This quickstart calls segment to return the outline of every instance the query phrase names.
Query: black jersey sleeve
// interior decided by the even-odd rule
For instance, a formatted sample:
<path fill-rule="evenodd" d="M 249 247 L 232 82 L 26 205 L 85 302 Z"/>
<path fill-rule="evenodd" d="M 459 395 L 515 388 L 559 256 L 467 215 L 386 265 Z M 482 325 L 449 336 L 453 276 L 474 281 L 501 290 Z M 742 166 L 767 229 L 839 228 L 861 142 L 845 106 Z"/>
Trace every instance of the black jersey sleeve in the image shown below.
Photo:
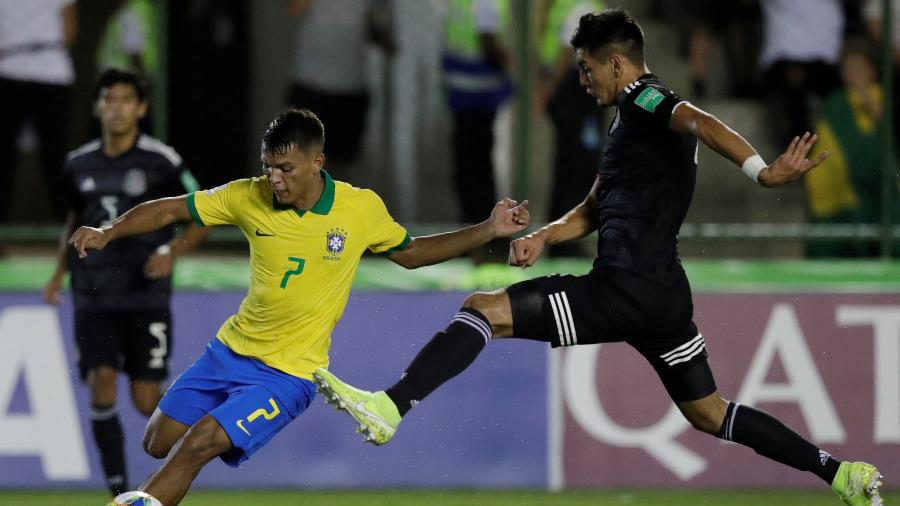
<path fill-rule="evenodd" d="M 180 165 L 171 167 L 168 173 L 168 181 L 166 195 L 173 196 L 188 194 L 196 191 L 200 189 L 196 179 L 185 165 Z"/>
<path fill-rule="evenodd" d="M 657 84 L 643 83 L 638 81 L 626 87 L 624 94 L 620 95 L 619 110 L 623 120 L 632 125 L 639 125 L 648 129 L 668 129 L 671 116 L 677 105 L 685 101 L 679 95 L 665 87 Z"/>

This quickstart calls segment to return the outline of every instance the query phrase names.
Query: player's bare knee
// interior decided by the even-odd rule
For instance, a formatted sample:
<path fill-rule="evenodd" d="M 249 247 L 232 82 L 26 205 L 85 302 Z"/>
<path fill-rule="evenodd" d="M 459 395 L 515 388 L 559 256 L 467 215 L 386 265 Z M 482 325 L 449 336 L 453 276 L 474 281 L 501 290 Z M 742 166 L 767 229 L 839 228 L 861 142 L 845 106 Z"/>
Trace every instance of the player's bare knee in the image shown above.
<path fill-rule="evenodd" d="M 178 451 L 183 452 L 193 461 L 198 462 L 205 462 L 227 451 L 230 447 L 230 441 L 223 430 L 213 418 L 207 416 L 199 421 L 188 431 L 183 440 Z"/>
<path fill-rule="evenodd" d="M 145 429 L 142 444 L 143 450 L 149 455 L 154 458 L 160 459 L 165 458 L 183 433 L 177 432 L 167 429 L 165 421 L 167 418 L 162 412 L 157 410 L 152 415 Z"/>
<path fill-rule="evenodd" d="M 116 370 L 110 367 L 104 366 L 93 369 L 89 372 L 87 378 L 87 382 L 91 396 L 91 403 L 96 406 L 107 406 L 115 404 L 117 399 L 117 382 L 118 374 Z"/>
<path fill-rule="evenodd" d="M 146 417 L 150 417 L 155 410 L 162 395 L 158 391 L 148 390 L 139 392 L 133 391 L 132 394 L 132 402 L 136 410 Z"/>
<path fill-rule="evenodd" d="M 482 313 L 492 307 L 494 295 L 493 293 L 481 292 L 476 292 L 467 296 L 463 303 L 463 307 L 477 310 Z"/>
<path fill-rule="evenodd" d="M 171 449 L 172 445 L 171 443 L 165 443 L 159 440 L 156 436 L 156 431 L 149 426 L 148 427 L 143 438 L 142 444 L 144 452 L 153 458 L 158 459 L 162 459 L 166 457 Z"/>
<path fill-rule="evenodd" d="M 463 307 L 476 310 L 486 318 L 492 327 L 492 332 L 495 337 L 508 334 L 511 329 L 511 317 L 508 313 L 508 308 L 507 295 L 503 289 L 491 292 L 476 292 L 471 294 L 464 300 Z"/>
<path fill-rule="evenodd" d="M 155 459 L 163 459 L 167 457 L 171 446 L 166 446 L 166 447 L 154 445 L 152 440 L 145 440 L 143 447 L 145 453 L 151 457 Z"/>
<path fill-rule="evenodd" d="M 148 417 L 152 415 L 156 407 L 158 400 L 154 399 L 133 399 L 135 408 L 139 413 L 146 417 Z"/>

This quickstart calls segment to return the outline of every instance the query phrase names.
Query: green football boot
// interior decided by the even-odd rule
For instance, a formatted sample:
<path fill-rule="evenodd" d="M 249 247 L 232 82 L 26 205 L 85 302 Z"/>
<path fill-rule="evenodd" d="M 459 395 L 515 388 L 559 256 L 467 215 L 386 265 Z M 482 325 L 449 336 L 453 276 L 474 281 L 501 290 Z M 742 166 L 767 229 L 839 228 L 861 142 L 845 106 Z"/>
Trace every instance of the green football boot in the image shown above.
<path fill-rule="evenodd" d="M 879 488 L 883 482 L 883 477 L 875 466 L 861 462 L 842 462 L 832 484 L 832 488 L 845 504 L 853 506 L 880 506 L 884 504 L 879 494 Z"/>
<path fill-rule="evenodd" d="M 357 432 L 366 434 L 364 441 L 379 445 L 383 445 L 390 441 L 396 431 L 401 419 L 398 409 L 384 391 L 373 392 L 358 389 L 346 384 L 326 370 L 320 368 L 313 373 L 314 381 L 327 403 L 332 405 L 337 409 L 345 411 L 355 420 L 358 425 Z"/>

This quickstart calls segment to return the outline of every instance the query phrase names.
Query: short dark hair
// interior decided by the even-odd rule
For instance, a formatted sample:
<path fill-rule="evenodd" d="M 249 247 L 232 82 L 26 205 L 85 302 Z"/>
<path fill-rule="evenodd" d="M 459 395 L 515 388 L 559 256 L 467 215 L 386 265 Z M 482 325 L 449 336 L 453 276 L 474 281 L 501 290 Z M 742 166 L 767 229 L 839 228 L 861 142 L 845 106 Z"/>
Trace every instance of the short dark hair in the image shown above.
<path fill-rule="evenodd" d="M 605 57 L 604 51 L 615 51 L 623 54 L 634 63 L 641 65 L 644 61 L 643 49 L 644 45 L 644 37 L 642 29 L 626 10 L 618 9 L 608 9 L 598 12 L 585 14 L 580 18 L 578 27 L 571 39 L 572 46 L 576 49 L 583 49 L 594 56 L 600 58 Z"/>
<path fill-rule="evenodd" d="M 109 68 L 101 74 L 96 83 L 94 91 L 94 100 L 99 99 L 102 90 L 110 87 L 116 84 L 124 84 L 132 86 L 141 102 L 145 101 L 147 96 L 147 86 L 143 79 L 137 74 L 133 72 L 116 68 Z"/>
<path fill-rule="evenodd" d="M 305 152 L 310 148 L 320 149 L 324 147 L 325 136 L 324 125 L 315 113 L 308 109 L 289 108 L 278 114 L 269 125 L 262 139 L 262 148 L 265 152 L 275 154 L 282 154 L 288 151 L 293 147 Z"/>

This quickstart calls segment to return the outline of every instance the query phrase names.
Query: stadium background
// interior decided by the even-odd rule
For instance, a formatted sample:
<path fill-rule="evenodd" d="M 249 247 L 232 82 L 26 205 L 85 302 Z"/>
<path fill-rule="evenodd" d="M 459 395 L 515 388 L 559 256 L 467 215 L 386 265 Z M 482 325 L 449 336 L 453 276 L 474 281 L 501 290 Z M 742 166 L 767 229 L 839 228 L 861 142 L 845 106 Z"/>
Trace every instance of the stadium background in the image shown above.
<path fill-rule="evenodd" d="M 624 346 L 605 346 L 559 354 L 534 343 L 490 346 L 472 368 L 417 408 L 395 441 L 385 448 L 362 447 L 350 423 L 319 402 L 238 473 L 217 463 L 204 470 L 184 504 L 284 502 L 346 504 L 581 504 L 833 504 L 833 499 L 812 477 L 791 473 L 740 448 L 694 435 L 670 410 L 651 370 Z M 681 250 L 697 295 L 697 318 L 707 338 L 722 391 L 769 410 L 840 457 L 872 459 L 890 479 L 900 473 L 900 262 L 889 257 L 890 238 L 900 238 L 900 226 L 889 221 L 853 226 L 809 225 L 802 185 L 767 191 L 756 188 L 723 159 L 701 148 L 696 198 L 682 234 Z M 73 370 L 70 301 L 55 309 L 42 304 L 39 292 L 52 271 L 54 242 L 60 227 L 41 203 L 54 198 L 33 167 L 38 146 L 27 133 L 19 140 L 24 155 L 16 172 L 12 219 L 0 232 L 0 504 L 100 504 L 102 476 L 86 424 L 86 398 Z M 293 32 L 280 1 L 157 1 L 160 70 L 154 78 L 154 132 L 176 147 L 205 188 L 257 172 L 258 138 L 270 117 L 281 108 L 292 59 Z M 372 101 L 363 156 L 348 178 L 381 194 L 396 217 L 415 235 L 452 227 L 458 212 L 450 181 L 448 116 L 442 101 L 440 65 L 440 1 L 391 0 L 400 51 L 390 60 L 373 51 L 370 65 Z M 458 261 L 411 273 L 378 259 L 366 258 L 345 316 L 335 333 L 332 367 L 354 383 L 385 387 L 457 307 L 468 289 L 499 287 L 524 276 L 589 270 L 592 238 L 587 239 L 583 259 L 549 260 L 526 272 Z M 511 11 L 517 97 L 498 120 L 497 172 L 502 194 L 529 198 L 538 223 L 545 219 L 549 198 L 552 134 L 546 120 L 530 113 L 531 62 L 542 1 L 514 0 Z M 174 372 L 197 356 L 222 319 L 236 308 L 246 283 L 245 247 L 236 231 L 222 229 L 176 270 Z M 763 101 L 725 96 L 725 52 L 717 45 L 711 57 L 710 94 L 697 103 L 739 130 L 771 161 L 780 149 L 768 136 L 768 111 Z M 660 1 L 633 0 L 607 3 L 628 8 L 645 28 L 650 68 L 685 96 L 690 87 L 677 26 L 657 11 Z M 807 242 L 849 236 L 881 242 L 882 260 L 805 261 Z M 156 464 L 138 450 L 144 422 L 122 401 L 131 476 L 145 476 Z M 97 33 L 116 2 L 82 1 L 81 33 Z M 69 123 L 73 138 L 89 135 L 91 119 L 74 113 Z M 89 96 L 91 79 L 77 80 L 73 110 Z M 90 68 L 88 49 L 75 45 L 76 69 Z M 885 167 L 885 184 L 896 184 L 896 167 Z"/>

